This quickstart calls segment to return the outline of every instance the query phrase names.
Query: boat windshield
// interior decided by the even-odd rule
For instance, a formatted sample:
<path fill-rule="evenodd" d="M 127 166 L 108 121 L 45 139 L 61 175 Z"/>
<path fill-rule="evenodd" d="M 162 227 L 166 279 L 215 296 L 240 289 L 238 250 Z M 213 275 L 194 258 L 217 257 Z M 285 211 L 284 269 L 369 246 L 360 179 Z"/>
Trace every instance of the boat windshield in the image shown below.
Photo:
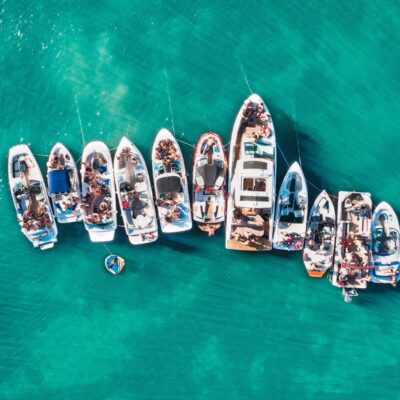
<path fill-rule="evenodd" d="M 246 142 L 248 143 L 244 143 L 244 149 L 245 155 L 249 155 L 254 157 L 263 158 L 271 158 L 272 156 L 272 146 L 268 144 L 259 144 L 252 142 Z"/>

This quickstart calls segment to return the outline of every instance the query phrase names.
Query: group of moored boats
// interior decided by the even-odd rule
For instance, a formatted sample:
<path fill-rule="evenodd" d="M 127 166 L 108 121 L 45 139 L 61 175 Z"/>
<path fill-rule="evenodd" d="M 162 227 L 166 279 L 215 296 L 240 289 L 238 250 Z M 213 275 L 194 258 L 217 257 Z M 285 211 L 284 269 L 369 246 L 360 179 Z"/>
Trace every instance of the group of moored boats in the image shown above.
<path fill-rule="evenodd" d="M 105 242 L 113 240 L 117 224 L 117 201 L 129 241 L 134 245 L 154 242 L 158 237 L 158 220 L 163 233 L 183 232 L 192 229 L 192 218 L 197 224 L 199 229 L 211 235 L 225 223 L 225 245 L 227 249 L 251 251 L 267 251 L 273 249 L 292 251 L 303 251 L 303 261 L 310 277 L 322 277 L 327 270 L 332 270 L 332 284 L 341 288 L 346 300 L 357 293 L 354 289 L 365 288 L 368 282 L 396 284 L 400 277 L 400 230 L 397 216 L 388 203 L 382 201 L 373 212 L 371 194 L 358 192 L 339 192 L 336 210 L 332 200 L 325 190 L 320 193 L 308 213 L 309 204 L 307 182 L 300 165 L 296 162 L 289 167 L 276 198 L 277 147 L 275 131 L 271 116 L 263 100 L 253 93 L 244 103 L 237 114 L 230 141 L 229 165 L 221 138 L 213 132 L 202 134 L 195 148 L 192 179 L 192 203 L 190 202 L 188 180 L 182 153 L 176 138 L 166 129 L 159 130 L 151 151 L 154 196 L 149 172 L 141 152 L 127 137 L 121 139 L 113 160 L 109 148 L 101 141 L 88 142 L 83 151 L 80 168 L 81 184 L 79 178 L 78 167 L 72 155 L 64 145 L 57 143 L 51 150 L 47 164 L 47 188 L 35 157 L 27 145 L 16 145 L 9 150 L 8 173 L 11 192 L 21 230 L 34 246 L 43 249 L 51 248 L 57 240 L 57 223 L 83 222 L 92 242 Z"/>

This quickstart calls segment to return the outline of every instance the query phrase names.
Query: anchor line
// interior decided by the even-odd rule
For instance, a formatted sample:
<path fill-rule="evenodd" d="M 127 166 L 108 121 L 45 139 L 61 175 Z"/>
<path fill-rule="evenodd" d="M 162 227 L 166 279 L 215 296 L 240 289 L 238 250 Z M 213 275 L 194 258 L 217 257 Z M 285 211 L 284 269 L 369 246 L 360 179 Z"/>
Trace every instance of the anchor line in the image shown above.
<path fill-rule="evenodd" d="M 321 191 L 323 190 L 308 180 L 306 180 L 307 183 L 319 191 Z"/>
<path fill-rule="evenodd" d="M 166 68 L 164 68 L 164 74 L 166 82 L 166 88 L 168 99 L 169 110 L 170 114 L 172 127 L 174 135 L 176 135 L 174 118 L 173 114 L 172 105 L 172 99 L 170 93 L 169 81 L 168 77 L 168 73 Z"/>
<path fill-rule="evenodd" d="M 35 156 L 48 157 L 50 156 L 47 154 L 34 153 Z"/>
<path fill-rule="evenodd" d="M 108 251 L 109 255 L 112 255 L 112 253 L 108 247 L 103 243 L 104 248 Z"/>
<path fill-rule="evenodd" d="M 180 139 L 176 138 L 177 141 L 189 146 L 193 148 L 196 148 L 196 146 L 187 142 L 184 141 Z"/>
<path fill-rule="evenodd" d="M 85 148 L 86 144 L 83 129 L 80 113 L 79 109 L 78 102 L 76 95 L 75 94 L 74 99 L 76 107 L 76 112 L 77 112 L 80 129 L 82 140 L 84 146 Z"/>
<path fill-rule="evenodd" d="M 297 122 L 295 122 L 295 130 L 297 145 L 299 161 L 300 166 L 302 166 L 301 157 L 299 141 L 299 139 L 297 127 Z"/>
<path fill-rule="evenodd" d="M 283 158 L 287 165 L 288 168 L 289 166 L 289 164 L 285 156 L 278 143 L 277 144 L 278 150 L 279 150 Z"/>
<path fill-rule="evenodd" d="M 242 62 L 238 59 L 239 61 L 240 67 L 246 84 L 251 94 L 253 94 L 253 92 L 251 88 L 250 84 L 248 80 L 248 78 L 243 66 Z"/>

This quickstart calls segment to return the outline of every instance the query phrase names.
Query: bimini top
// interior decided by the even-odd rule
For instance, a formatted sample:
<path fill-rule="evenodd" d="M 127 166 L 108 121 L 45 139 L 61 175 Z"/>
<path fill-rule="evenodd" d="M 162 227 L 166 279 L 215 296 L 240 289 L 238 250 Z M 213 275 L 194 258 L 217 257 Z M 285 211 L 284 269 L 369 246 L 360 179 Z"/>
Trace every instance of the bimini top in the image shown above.
<path fill-rule="evenodd" d="M 174 175 L 173 176 L 169 175 L 169 176 L 160 177 L 157 181 L 157 189 L 159 194 L 173 193 L 180 192 L 182 191 L 181 182 L 180 176 Z"/>
<path fill-rule="evenodd" d="M 213 187 L 216 183 L 218 179 L 219 178 L 224 175 L 224 170 L 221 166 L 206 164 L 203 165 L 197 168 L 197 172 L 199 175 L 196 180 L 199 186 Z"/>
<path fill-rule="evenodd" d="M 71 184 L 69 178 L 68 171 L 64 169 L 65 170 L 54 170 L 49 172 L 48 174 L 49 194 L 63 193 L 67 193 L 70 192 L 71 188 Z"/>

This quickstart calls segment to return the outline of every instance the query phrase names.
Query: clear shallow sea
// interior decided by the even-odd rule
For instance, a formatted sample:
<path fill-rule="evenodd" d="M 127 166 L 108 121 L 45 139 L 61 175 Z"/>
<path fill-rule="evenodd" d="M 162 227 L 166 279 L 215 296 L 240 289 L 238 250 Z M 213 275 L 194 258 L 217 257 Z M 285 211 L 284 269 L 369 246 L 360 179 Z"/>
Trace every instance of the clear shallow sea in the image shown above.
<path fill-rule="evenodd" d="M 400 7 L 397 1 L 306 2 L 214 1 L 50 1 L 2 0 L 0 4 L 0 150 L 1 276 L 0 287 L 0 399 L 341 399 L 396 399 L 398 395 L 400 289 L 372 286 L 351 304 L 344 304 L 338 291 L 328 281 L 307 279 L 299 254 L 252 254 L 225 251 L 222 231 L 212 240 L 197 231 L 179 235 L 163 236 L 152 246 L 131 247 L 121 228 L 109 249 L 125 257 L 128 263 L 122 275 L 113 278 L 101 265 L 107 252 L 102 244 L 91 244 L 82 225 L 59 226 L 59 243 L 48 253 L 33 249 L 19 231 L 7 186 L 6 157 L 9 146 L 22 142 L 31 144 L 34 153 L 47 154 L 56 140 L 65 143 L 78 159 L 83 150 L 77 108 L 86 140 L 101 139 L 114 148 L 122 135 L 129 135 L 148 160 L 153 137 L 161 127 L 174 128 L 178 138 L 194 144 L 200 134 L 213 129 L 228 143 L 233 120 L 250 87 L 263 96 L 272 114 L 280 145 L 290 163 L 298 158 L 296 136 L 298 132 L 302 164 L 311 183 L 332 193 L 352 189 L 372 191 L 374 204 L 386 199 L 400 213 L 398 131 L 400 124 L 399 80 L 400 60 Z M 192 148 L 183 144 L 187 166 L 191 164 Z M 285 161 L 279 157 L 279 181 L 286 171 Z M 37 157 L 44 167 L 45 157 Z"/>

